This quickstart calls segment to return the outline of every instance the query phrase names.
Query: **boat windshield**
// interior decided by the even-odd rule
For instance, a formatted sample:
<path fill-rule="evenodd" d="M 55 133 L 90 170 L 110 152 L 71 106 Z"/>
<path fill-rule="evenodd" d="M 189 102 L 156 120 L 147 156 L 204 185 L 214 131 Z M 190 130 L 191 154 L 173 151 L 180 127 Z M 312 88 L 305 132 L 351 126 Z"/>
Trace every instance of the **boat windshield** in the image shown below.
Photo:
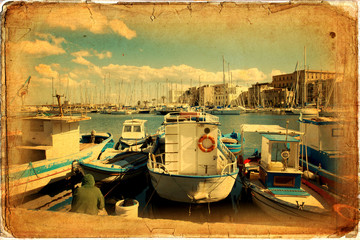
<path fill-rule="evenodd" d="M 134 132 L 141 132 L 141 127 L 139 126 L 134 126 Z"/>
<path fill-rule="evenodd" d="M 125 126 L 124 128 L 124 132 L 131 132 L 131 126 Z"/>
<path fill-rule="evenodd" d="M 272 143 L 271 160 L 273 162 L 282 162 L 282 157 L 281 155 L 282 151 L 286 150 L 287 148 L 287 147 L 285 143 Z"/>

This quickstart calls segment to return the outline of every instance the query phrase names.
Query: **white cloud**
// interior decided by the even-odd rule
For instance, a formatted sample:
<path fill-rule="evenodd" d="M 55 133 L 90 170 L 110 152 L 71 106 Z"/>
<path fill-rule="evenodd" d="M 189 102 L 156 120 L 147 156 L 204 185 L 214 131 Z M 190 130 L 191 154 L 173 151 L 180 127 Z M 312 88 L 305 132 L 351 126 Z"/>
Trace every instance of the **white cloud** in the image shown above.
<path fill-rule="evenodd" d="M 270 74 L 271 79 L 273 76 L 285 74 L 287 73 L 280 71 L 282 70 L 273 69 Z"/>
<path fill-rule="evenodd" d="M 9 43 L 8 47 L 15 51 L 19 51 L 39 57 L 54 55 L 64 54 L 65 50 L 61 47 L 59 43 L 51 43 L 47 41 L 37 39 L 33 41 L 23 41 L 16 43 Z"/>
<path fill-rule="evenodd" d="M 267 79 L 267 75 L 263 73 L 263 72 L 256 68 L 249 68 L 251 69 L 239 70 L 232 70 L 232 77 L 233 81 L 237 81 L 249 83 L 261 82 Z"/>
<path fill-rule="evenodd" d="M 112 57 L 112 53 L 108 51 L 106 51 L 99 53 L 96 51 L 94 51 L 94 55 L 98 57 L 99 59 L 110 58 Z"/>
<path fill-rule="evenodd" d="M 39 32 L 35 33 L 35 35 L 39 37 L 41 39 L 42 39 L 52 42 L 56 45 L 58 45 L 64 42 L 65 44 L 66 42 L 66 40 L 64 38 L 60 37 L 56 37 L 51 34 L 47 33 L 37 33 Z"/>
<path fill-rule="evenodd" d="M 176 82 L 180 83 L 181 79 L 185 81 L 192 79 L 194 84 L 199 82 L 199 76 L 201 84 L 215 84 L 223 82 L 223 72 L 210 72 L 203 69 L 198 69 L 184 64 L 176 66 L 172 66 L 160 68 L 152 68 L 148 66 L 143 66 L 139 67 L 135 66 L 119 65 L 111 64 L 102 68 L 102 72 L 105 73 L 109 72 L 113 76 L 121 76 L 121 79 L 125 80 L 125 81 L 142 80 L 145 82 L 156 81 L 165 82 L 167 78 L 171 82 Z M 263 72 L 256 68 L 252 68 L 243 70 L 239 69 L 232 70 L 232 79 L 235 84 L 238 81 L 245 83 L 253 83 L 260 82 L 266 80 L 267 76 Z M 226 81 L 228 82 L 229 79 L 226 73 Z"/>
<path fill-rule="evenodd" d="M 79 51 L 71 53 L 71 55 L 75 56 L 76 57 L 84 57 L 91 56 L 90 52 L 85 50 L 80 50 L 82 51 Z"/>
<path fill-rule="evenodd" d="M 92 64 L 92 63 L 80 56 L 78 57 L 76 57 L 75 59 L 71 59 L 73 60 L 71 61 L 82 65 L 91 66 Z"/>
<path fill-rule="evenodd" d="M 71 78 L 76 78 L 74 79 L 78 78 L 78 75 L 72 72 L 70 72 L 69 75 Z"/>
<path fill-rule="evenodd" d="M 41 76 L 51 78 L 56 78 L 60 75 L 59 74 L 56 70 L 55 72 L 50 65 L 42 64 L 37 65 L 39 66 L 35 66 L 35 69 Z"/>
<path fill-rule="evenodd" d="M 71 60 L 74 62 L 83 65 L 94 67 L 94 64 L 89 61 L 83 57 L 88 57 L 95 56 L 100 59 L 109 58 L 113 57 L 112 56 L 112 53 L 108 51 L 104 51 L 100 53 L 95 50 L 91 49 L 89 50 L 83 50 L 71 53 L 72 57 L 73 56 L 77 58 Z"/>
<path fill-rule="evenodd" d="M 131 39 L 137 36 L 135 31 L 128 28 L 126 24 L 122 21 L 118 19 L 114 19 L 114 20 L 109 21 L 109 25 L 112 30 L 116 33 L 130 40 Z"/>
<path fill-rule="evenodd" d="M 108 33 L 112 31 L 125 38 L 130 39 L 136 37 L 136 32 L 132 30 L 122 21 L 118 19 L 109 20 L 105 15 L 101 14 L 96 7 L 87 6 L 82 8 L 77 8 L 77 11 L 70 7 L 65 6 L 57 11 L 54 11 L 50 13 L 45 21 L 52 27 L 59 27 L 71 29 L 73 31 L 84 29 L 88 30 L 95 34 L 103 34 Z"/>

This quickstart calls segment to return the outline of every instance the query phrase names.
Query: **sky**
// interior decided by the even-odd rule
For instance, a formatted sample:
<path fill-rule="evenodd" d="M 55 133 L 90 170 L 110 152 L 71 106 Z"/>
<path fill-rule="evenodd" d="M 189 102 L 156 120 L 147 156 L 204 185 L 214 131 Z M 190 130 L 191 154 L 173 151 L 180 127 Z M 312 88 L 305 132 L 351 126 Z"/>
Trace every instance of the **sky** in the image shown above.
<path fill-rule="evenodd" d="M 114 103 L 131 104 L 139 100 L 149 100 L 166 95 L 167 89 L 184 90 L 192 86 L 222 83 L 225 69 L 225 81 L 234 83 L 245 89 L 256 83 L 271 82 L 273 75 L 288 73 L 304 68 L 305 46 L 306 48 L 306 63 L 309 69 L 335 71 L 334 58 L 334 38 L 330 34 L 333 30 L 331 15 L 314 16 L 315 9 L 304 11 L 293 9 L 273 13 L 260 6 L 243 7 L 239 8 L 233 5 L 221 8 L 220 6 L 156 5 L 117 6 L 113 5 L 30 5 L 7 11 L 7 38 L 6 45 L 8 62 L 16 63 L 6 69 L 17 82 L 12 91 L 16 92 L 27 77 L 31 76 L 28 92 L 25 99 L 25 104 L 50 104 L 56 99 L 51 96 L 56 92 L 64 95 L 65 99 L 74 102 L 99 103 L 110 101 Z"/>

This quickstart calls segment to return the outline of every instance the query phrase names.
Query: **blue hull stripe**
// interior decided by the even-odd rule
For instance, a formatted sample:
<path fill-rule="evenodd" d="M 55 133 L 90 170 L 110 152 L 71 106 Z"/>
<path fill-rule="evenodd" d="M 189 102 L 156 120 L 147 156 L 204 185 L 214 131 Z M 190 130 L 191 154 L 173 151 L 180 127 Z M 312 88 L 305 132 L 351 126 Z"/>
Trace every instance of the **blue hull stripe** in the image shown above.
<path fill-rule="evenodd" d="M 50 163 L 44 165 L 33 168 L 31 162 L 29 162 L 29 166 L 24 170 L 10 174 L 9 179 L 10 177 L 10 181 L 17 180 L 30 177 L 32 176 L 51 172 L 63 167 L 69 166 L 73 163 L 72 162 L 76 160 L 80 162 L 85 160 L 89 158 L 94 154 L 93 151 L 92 151 L 88 153 L 84 156 L 80 150 L 80 152 L 63 157 L 57 159 L 40 160 L 43 161 L 47 161 Z M 112 141 L 112 137 L 110 134 L 110 137 L 102 143 L 100 144 L 105 146 L 111 139 Z M 94 146 L 97 147 L 99 146 Z"/>
<path fill-rule="evenodd" d="M 213 178 L 227 177 L 233 175 L 237 175 L 239 171 L 239 169 L 236 169 L 235 173 L 230 174 L 218 175 L 201 176 L 191 175 L 176 175 L 163 173 L 159 173 L 154 171 L 150 169 L 148 170 L 152 172 L 153 173 L 159 175 L 166 175 L 170 177 L 188 178 L 204 179 Z"/>

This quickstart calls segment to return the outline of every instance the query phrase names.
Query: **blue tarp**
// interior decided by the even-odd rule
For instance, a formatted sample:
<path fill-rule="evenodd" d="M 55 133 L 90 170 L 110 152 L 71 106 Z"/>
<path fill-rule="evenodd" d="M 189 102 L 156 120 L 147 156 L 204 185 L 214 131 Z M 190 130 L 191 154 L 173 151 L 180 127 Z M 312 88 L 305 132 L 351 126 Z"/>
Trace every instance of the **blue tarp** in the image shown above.
<path fill-rule="evenodd" d="M 286 142 L 284 141 L 291 142 L 299 142 L 301 141 L 291 136 L 282 135 L 272 134 L 262 134 L 262 136 L 263 136 L 271 141 L 279 141 Z"/>

